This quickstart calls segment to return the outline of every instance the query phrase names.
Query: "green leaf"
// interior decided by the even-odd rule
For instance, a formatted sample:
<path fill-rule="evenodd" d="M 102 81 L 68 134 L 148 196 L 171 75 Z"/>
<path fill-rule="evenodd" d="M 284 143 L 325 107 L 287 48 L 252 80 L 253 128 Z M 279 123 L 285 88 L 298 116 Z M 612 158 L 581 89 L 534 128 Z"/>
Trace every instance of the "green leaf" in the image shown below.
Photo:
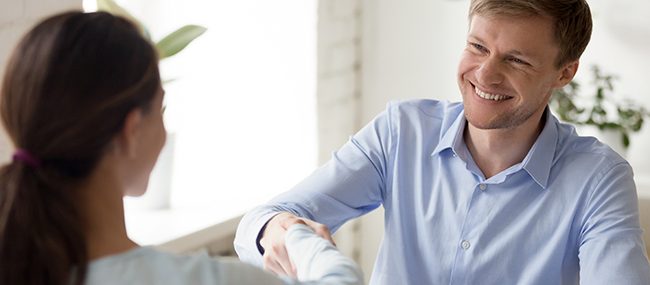
<path fill-rule="evenodd" d="M 610 96 L 614 89 L 613 82 L 619 77 L 602 73 L 596 65 L 592 66 L 593 76 L 593 87 L 595 87 L 595 92 L 592 96 L 584 97 L 582 101 L 574 102 L 574 98 L 579 98 L 578 93 L 578 88 L 579 84 L 575 81 L 571 81 L 568 85 L 563 88 L 555 90 L 549 104 L 563 121 L 578 124 L 594 126 L 601 130 L 613 130 L 621 133 L 623 145 L 627 148 L 630 143 L 630 134 L 641 130 L 644 125 L 644 119 L 650 117 L 650 113 L 642 106 L 635 102 L 628 100 L 624 102 L 618 102 Z M 577 102 L 586 102 L 584 107 Z M 608 110 L 614 110 L 617 112 L 608 112 Z"/>
<path fill-rule="evenodd" d="M 163 85 L 164 85 L 168 84 L 177 80 L 177 78 L 167 78 L 169 79 L 164 79 L 163 81 Z"/>
<path fill-rule="evenodd" d="M 624 148 L 627 149 L 629 147 L 630 143 L 630 139 L 628 134 L 626 133 L 622 133 L 622 140 Z"/>
<path fill-rule="evenodd" d="M 623 129 L 623 125 L 622 127 L 620 124 L 612 122 L 604 122 L 599 125 L 599 129 L 601 130 L 606 129 Z"/>
<path fill-rule="evenodd" d="M 640 131 L 643 126 L 644 121 L 643 117 L 640 117 L 632 124 L 631 128 L 633 132 L 637 132 Z"/>
<path fill-rule="evenodd" d="M 114 1 L 112 0 L 97 0 L 97 9 L 100 11 L 105 11 L 115 15 L 122 16 L 123 16 L 130 19 L 135 19 L 135 17 Z"/>
<path fill-rule="evenodd" d="M 134 23 L 138 28 L 141 32 L 141 33 L 145 38 L 151 40 L 150 35 L 144 24 L 122 7 L 113 0 L 97 0 L 97 7 L 98 11 L 104 11 L 114 15 L 123 17 Z"/>
<path fill-rule="evenodd" d="M 596 97 L 597 101 L 602 101 L 604 97 L 604 92 L 603 87 L 599 87 L 598 86 L 597 91 Z"/>
<path fill-rule="evenodd" d="M 155 44 L 159 52 L 160 60 L 174 55 L 182 50 L 190 43 L 205 32 L 206 28 L 201 26 L 193 25 L 186 25 L 171 33 Z"/>

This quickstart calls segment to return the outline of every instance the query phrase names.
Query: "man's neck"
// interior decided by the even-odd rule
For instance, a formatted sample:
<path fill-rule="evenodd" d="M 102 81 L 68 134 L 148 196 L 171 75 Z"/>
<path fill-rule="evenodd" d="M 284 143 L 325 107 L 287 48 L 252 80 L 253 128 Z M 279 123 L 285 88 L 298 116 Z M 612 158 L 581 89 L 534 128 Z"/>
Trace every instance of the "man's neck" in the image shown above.
<path fill-rule="evenodd" d="M 541 132 L 545 123 L 543 113 L 540 115 L 532 115 L 538 119 L 531 118 L 531 120 L 513 128 L 503 129 L 478 129 L 468 122 L 464 132 L 464 140 L 472 157 L 486 179 L 493 176 L 510 167 L 522 161 L 525 157 Z"/>

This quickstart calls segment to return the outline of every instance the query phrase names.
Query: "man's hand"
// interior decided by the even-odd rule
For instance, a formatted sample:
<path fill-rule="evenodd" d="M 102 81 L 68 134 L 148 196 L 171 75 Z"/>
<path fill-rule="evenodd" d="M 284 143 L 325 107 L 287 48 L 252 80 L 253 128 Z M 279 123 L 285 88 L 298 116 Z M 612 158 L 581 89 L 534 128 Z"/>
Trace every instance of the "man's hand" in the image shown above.
<path fill-rule="evenodd" d="M 335 244 L 332 238 L 328 228 L 324 225 L 305 218 L 301 218 L 287 212 L 283 212 L 273 217 L 268 223 L 260 240 L 260 244 L 264 249 L 264 253 L 263 258 L 264 268 L 280 275 L 284 275 L 296 277 L 296 271 L 295 267 L 289 258 L 285 245 L 285 237 L 287 229 L 294 224 L 304 224 L 312 228 L 316 234 Z"/>

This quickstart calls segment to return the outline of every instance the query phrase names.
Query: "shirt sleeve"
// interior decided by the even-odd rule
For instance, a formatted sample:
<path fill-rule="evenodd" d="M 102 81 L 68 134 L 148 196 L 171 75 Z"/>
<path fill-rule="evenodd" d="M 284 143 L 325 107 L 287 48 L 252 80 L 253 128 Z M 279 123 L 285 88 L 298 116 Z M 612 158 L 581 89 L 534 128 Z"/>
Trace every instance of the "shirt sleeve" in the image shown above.
<path fill-rule="evenodd" d="M 581 284 L 612 284 L 645 285 L 650 284 L 650 270 L 643 240 L 639 220 L 638 202 L 631 167 L 626 163 L 620 163 L 612 168 L 601 180 L 589 200 L 586 214 L 584 218 L 579 250 L 580 274 Z"/>
<path fill-rule="evenodd" d="M 270 218 L 279 212 L 285 211 L 327 225 L 331 231 L 335 231 L 348 220 L 365 214 L 375 209 L 381 205 L 384 199 L 387 174 L 390 170 L 390 155 L 394 133 L 391 127 L 391 103 L 387 109 L 355 135 L 337 151 L 333 155 L 329 161 L 289 191 L 282 194 L 272 200 L 267 204 L 257 207 L 245 215 L 239 225 L 235 239 L 235 248 L 241 260 L 260 266 L 262 265 L 261 252 L 257 242 L 260 232 Z"/>
<path fill-rule="evenodd" d="M 298 279 L 302 282 L 313 282 L 313 284 L 329 284 L 352 285 L 363 284 L 363 279 L 361 271 L 357 265 L 349 258 L 345 256 L 340 252 L 328 241 L 316 235 L 307 225 L 297 224 L 290 227 L 286 236 L 287 250 L 290 258 L 296 267 Z"/>

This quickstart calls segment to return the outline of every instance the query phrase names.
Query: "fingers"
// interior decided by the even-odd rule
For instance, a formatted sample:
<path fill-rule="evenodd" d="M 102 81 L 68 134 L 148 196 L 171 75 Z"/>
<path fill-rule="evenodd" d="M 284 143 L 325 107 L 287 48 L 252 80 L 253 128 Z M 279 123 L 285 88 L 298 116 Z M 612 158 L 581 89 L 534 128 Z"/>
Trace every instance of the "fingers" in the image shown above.
<path fill-rule="evenodd" d="M 316 234 L 329 241 L 334 245 L 336 246 L 336 243 L 335 243 L 327 226 L 307 219 L 304 219 L 304 221 L 307 225 L 313 229 Z"/>
<path fill-rule="evenodd" d="M 277 274 L 284 275 L 286 275 L 286 273 L 280 265 L 269 255 L 265 253 L 263 256 L 263 266 L 265 270 L 268 270 Z"/>
<path fill-rule="evenodd" d="M 301 218 L 296 216 L 289 213 L 283 213 L 277 215 L 278 221 L 286 231 L 291 225 L 296 224 L 304 224 L 312 228 L 316 234 L 329 241 L 335 244 L 335 243 L 327 226 L 305 218 Z"/>
<path fill-rule="evenodd" d="M 263 260 L 265 268 L 277 274 L 296 277 L 296 270 L 288 255 L 285 245 L 285 237 L 287 228 L 294 224 L 299 223 L 304 224 L 304 222 L 293 215 L 289 213 L 281 213 L 272 218 L 268 223 L 260 243 L 264 250 Z"/>
<path fill-rule="evenodd" d="M 286 265 L 283 266 L 276 257 L 276 256 L 270 253 L 265 253 L 263 256 L 263 260 L 264 268 L 273 272 L 279 275 L 283 275 L 295 277 L 295 271 L 292 267 L 288 268 L 287 269 Z"/>
<path fill-rule="evenodd" d="M 288 213 L 284 213 L 276 216 L 278 218 L 278 222 L 285 230 L 286 231 L 291 225 L 298 224 L 303 224 L 307 225 L 306 221 L 294 215 Z"/>
<path fill-rule="evenodd" d="M 296 271 L 288 255 L 284 242 L 273 244 L 268 251 L 265 251 L 264 257 L 268 259 L 269 267 L 273 267 L 275 269 L 271 271 L 273 271 L 277 273 L 294 277 L 296 276 L 295 271 Z"/>

